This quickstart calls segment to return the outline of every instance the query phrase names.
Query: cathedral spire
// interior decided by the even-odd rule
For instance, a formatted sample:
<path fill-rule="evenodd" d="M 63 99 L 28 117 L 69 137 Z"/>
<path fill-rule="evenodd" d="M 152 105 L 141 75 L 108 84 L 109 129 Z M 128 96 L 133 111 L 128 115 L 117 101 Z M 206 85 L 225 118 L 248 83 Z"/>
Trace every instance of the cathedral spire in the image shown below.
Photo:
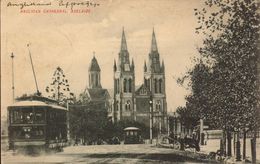
<path fill-rule="evenodd" d="M 127 51 L 127 45 L 125 36 L 124 27 L 123 28 L 121 42 L 121 51 Z"/>
<path fill-rule="evenodd" d="M 162 60 L 162 64 L 161 69 L 163 73 L 165 69 L 164 63 L 164 60 Z"/>
<path fill-rule="evenodd" d="M 116 60 L 114 60 L 114 71 L 117 71 Z"/>
<path fill-rule="evenodd" d="M 144 63 L 144 72 L 147 72 L 147 68 L 146 61 Z"/>
<path fill-rule="evenodd" d="M 153 27 L 152 41 L 151 46 L 151 52 L 157 52 L 158 51 L 156 39 L 154 29 Z"/>
<path fill-rule="evenodd" d="M 131 66 L 131 67 L 133 71 L 135 67 L 133 57 L 132 59 Z"/>

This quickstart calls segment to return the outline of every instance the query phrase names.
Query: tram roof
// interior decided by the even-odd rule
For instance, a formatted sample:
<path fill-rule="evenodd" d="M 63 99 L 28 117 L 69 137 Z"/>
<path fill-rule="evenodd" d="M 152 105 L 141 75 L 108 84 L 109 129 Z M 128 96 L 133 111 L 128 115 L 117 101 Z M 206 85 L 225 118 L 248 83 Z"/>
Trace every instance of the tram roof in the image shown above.
<path fill-rule="evenodd" d="M 17 107 L 32 106 L 47 106 L 57 109 L 67 110 L 67 109 L 61 106 L 56 105 L 52 104 L 50 104 L 44 103 L 46 102 L 31 100 L 33 101 L 26 100 L 24 101 L 18 101 L 9 106 L 10 107 Z"/>
<path fill-rule="evenodd" d="M 124 129 L 124 131 L 131 130 L 141 130 L 139 128 L 135 127 L 128 127 Z"/>

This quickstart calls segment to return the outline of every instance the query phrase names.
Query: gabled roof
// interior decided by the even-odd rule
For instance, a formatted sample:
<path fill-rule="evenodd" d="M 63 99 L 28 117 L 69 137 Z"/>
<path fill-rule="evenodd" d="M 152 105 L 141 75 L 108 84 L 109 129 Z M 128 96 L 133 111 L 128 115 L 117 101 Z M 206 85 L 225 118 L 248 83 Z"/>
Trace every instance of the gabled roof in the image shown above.
<path fill-rule="evenodd" d="M 111 98 L 114 96 L 114 89 L 107 89 L 109 94 Z"/>
<path fill-rule="evenodd" d="M 88 95 L 89 96 L 91 101 L 104 101 L 110 99 L 110 96 L 107 90 L 108 89 L 100 89 L 102 88 L 91 89 L 87 88 L 86 91 Z"/>
<path fill-rule="evenodd" d="M 100 72 L 101 70 L 97 61 L 95 57 L 95 55 L 92 59 L 89 69 L 89 71 L 96 71 Z"/>
<path fill-rule="evenodd" d="M 150 93 L 149 89 L 144 86 L 144 84 L 141 85 L 141 86 L 137 88 L 135 93 L 137 94 L 135 95 L 150 95 Z"/>

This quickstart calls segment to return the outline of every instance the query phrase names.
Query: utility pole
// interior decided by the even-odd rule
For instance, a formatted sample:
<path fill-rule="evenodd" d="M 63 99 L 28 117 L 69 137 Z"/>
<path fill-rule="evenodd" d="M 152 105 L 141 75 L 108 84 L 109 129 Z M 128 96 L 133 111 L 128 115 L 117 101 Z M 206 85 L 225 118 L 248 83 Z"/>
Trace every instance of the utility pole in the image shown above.
<path fill-rule="evenodd" d="M 67 100 L 67 139 L 70 146 L 71 137 L 70 139 L 70 119 L 69 121 L 70 115 L 69 102 L 69 100 Z"/>
<path fill-rule="evenodd" d="M 15 101 L 15 93 L 14 80 L 14 55 L 15 54 L 11 53 L 11 56 L 10 56 L 12 60 L 12 92 L 13 104 Z"/>
<path fill-rule="evenodd" d="M 150 116 L 150 142 L 152 145 L 153 133 L 152 135 L 153 131 L 152 132 L 153 125 L 153 116 L 152 111 L 153 113 L 153 106 L 152 108 L 153 105 L 152 96 L 150 96 L 149 104 L 150 106 L 150 114 L 149 112 Z"/>
<path fill-rule="evenodd" d="M 170 123 L 169 120 L 170 122 L 170 117 L 169 116 L 165 116 L 167 117 L 167 134 L 169 137 L 170 133 Z"/>
<path fill-rule="evenodd" d="M 203 132 L 204 128 L 204 121 L 202 117 L 200 120 L 200 144 L 203 145 L 204 145 L 204 130 Z"/>

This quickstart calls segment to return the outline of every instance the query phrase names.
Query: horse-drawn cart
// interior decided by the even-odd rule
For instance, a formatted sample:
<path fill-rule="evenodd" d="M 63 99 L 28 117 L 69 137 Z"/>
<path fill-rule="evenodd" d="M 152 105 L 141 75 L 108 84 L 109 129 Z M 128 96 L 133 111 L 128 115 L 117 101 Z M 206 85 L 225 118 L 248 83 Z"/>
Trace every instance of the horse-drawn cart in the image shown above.
<path fill-rule="evenodd" d="M 172 137 L 165 135 L 161 135 L 158 140 L 158 145 L 161 146 L 168 147 L 179 150 L 184 150 L 189 148 L 191 149 L 195 149 L 196 151 L 200 151 L 199 141 L 195 139 L 186 137 L 182 138 L 178 137 Z"/>

